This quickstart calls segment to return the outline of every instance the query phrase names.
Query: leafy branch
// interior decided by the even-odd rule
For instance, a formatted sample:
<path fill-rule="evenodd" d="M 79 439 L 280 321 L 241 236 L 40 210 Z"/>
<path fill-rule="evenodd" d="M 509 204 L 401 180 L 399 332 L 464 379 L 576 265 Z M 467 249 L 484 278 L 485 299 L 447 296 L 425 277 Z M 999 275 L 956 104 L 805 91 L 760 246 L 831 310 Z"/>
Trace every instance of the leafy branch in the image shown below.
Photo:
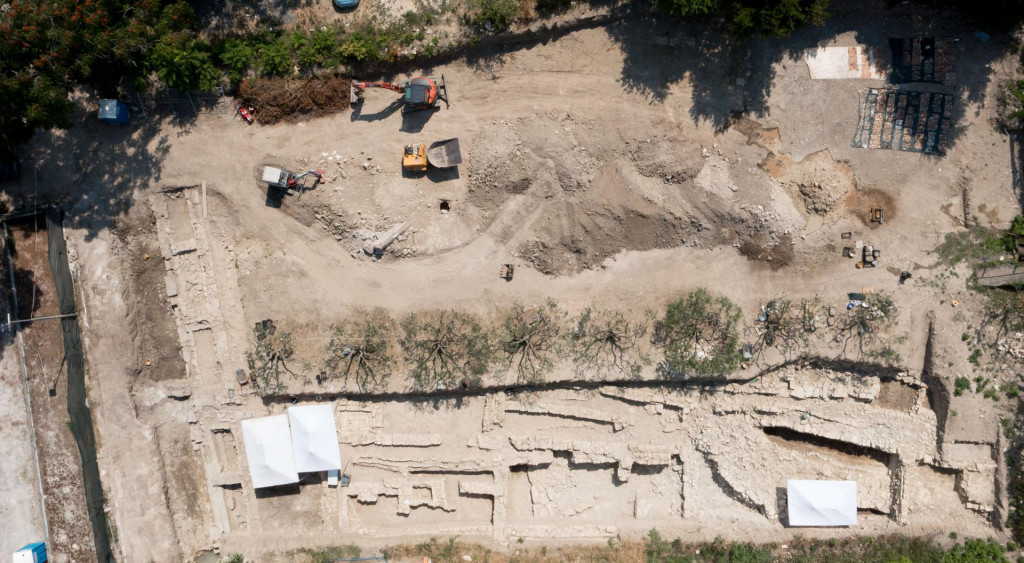
<path fill-rule="evenodd" d="M 811 335 L 819 328 L 817 314 L 822 307 L 820 298 L 816 296 L 811 300 L 804 300 L 798 305 L 787 299 L 774 299 L 763 306 L 756 323 L 748 329 L 753 335 L 751 347 L 755 358 L 763 357 L 766 350 L 770 348 L 777 349 L 788 361 L 811 346 Z"/>
<path fill-rule="evenodd" d="M 868 295 L 864 301 L 855 303 L 854 307 L 849 307 L 837 319 L 833 340 L 841 348 L 839 355 L 844 358 L 852 345 L 859 356 L 881 361 L 889 365 L 894 365 L 900 361 L 900 356 L 892 347 L 892 343 L 898 343 L 902 338 L 893 339 L 886 332 L 894 326 L 898 320 L 899 310 L 889 295 L 883 292 Z"/>

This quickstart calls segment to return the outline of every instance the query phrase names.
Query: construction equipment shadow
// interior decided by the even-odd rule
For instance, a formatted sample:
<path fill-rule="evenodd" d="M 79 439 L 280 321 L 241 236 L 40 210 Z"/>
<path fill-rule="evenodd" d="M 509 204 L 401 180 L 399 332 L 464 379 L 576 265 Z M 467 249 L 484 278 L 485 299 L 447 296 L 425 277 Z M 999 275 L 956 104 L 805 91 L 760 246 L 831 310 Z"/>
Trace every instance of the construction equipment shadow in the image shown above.
<path fill-rule="evenodd" d="M 277 209 L 281 208 L 285 198 L 287 195 L 287 191 L 268 186 L 266 189 L 266 199 L 265 203 L 267 207 L 275 208 Z"/>
<path fill-rule="evenodd" d="M 382 120 L 391 116 L 403 107 L 403 100 L 400 98 L 393 101 L 382 109 L 372 113 L 364 113 L 363 108 L 365 101 L 353 104 L 351 107 L 351 121 L 358 121 L 373 122 Z"/>
<path fill-rule="evenodd" d="M 431 167 L 425 172 L 405 170 L 402 171 L 402 177 L 408 179 L 416 179 L 425 177 L 433 183 L 442 183 L 459 179 L 460 175 L 458 167 L 442 169 Z"/>

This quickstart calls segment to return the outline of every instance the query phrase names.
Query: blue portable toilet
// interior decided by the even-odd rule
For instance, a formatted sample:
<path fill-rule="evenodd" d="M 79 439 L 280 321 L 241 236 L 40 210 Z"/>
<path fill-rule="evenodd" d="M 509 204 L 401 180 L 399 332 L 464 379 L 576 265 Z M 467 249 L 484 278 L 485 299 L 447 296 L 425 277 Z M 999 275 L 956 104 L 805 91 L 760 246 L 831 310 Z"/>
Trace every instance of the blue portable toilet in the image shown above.
<path fill-rule="evenodd" d="M 118 100 L 112 99 L 104 99 L 99 101 L 99 112 L 98 116 L 100 120 L 115 124 L 122 124 L 129 123 L 131 119 L 130 112 L 128 106 Z"/>
<path fill-rule="evenodd" d="M 13 553 L 13 563 L 46 563 L 48 560 L 47 552 L 45 543 L 41 542 L 35 542 L 25 546 Z"/>

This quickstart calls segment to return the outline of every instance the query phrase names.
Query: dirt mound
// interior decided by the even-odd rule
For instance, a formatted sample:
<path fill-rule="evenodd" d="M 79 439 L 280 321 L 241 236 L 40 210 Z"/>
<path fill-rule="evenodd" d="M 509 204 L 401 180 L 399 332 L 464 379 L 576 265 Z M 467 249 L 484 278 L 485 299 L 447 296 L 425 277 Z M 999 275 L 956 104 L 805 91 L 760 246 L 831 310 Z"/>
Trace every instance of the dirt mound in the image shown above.
<path fill-rule="evenodd" d="M 733 121 L 731 127 L 747 137 L 747 143 L 757 145 L 769 151 L 758 166 L 776 180 L 808 215 L 827 215 L 836 209 L 850 191 L 856 189 L 857 183 L 852 167 L 847 162 L 835 160 L 827 149 L 810 154 L 798 162 L 782 151 L 781 137 L 777 128 L 765 128 L 758 122 L 746 118 Z"/>
<path fill-rule="evenodd" d="M 828 150 L 822 150 L 811 154 L 799 161 L 795 161 L 785 154 L 769 153 L 759 165 L 781 184 L 794 199 L 802 204 L 805 212 L 809 214 L 827 215 L 836 209 L 850 191 L 856 189 L 857 183 L 851 166 L 845 162 L 834 160 Z"/>
<path fill-rule="evenodd" d="M 667 183 L 680 184 L 691 181 L 700 171 L 704 164 L 702 157 L 702 148 L 698 142 L 684 142 L 674 138 L 667 138 L 661 137 L 632 143 L 629 153 L 637 171 L 643 176 L 662 179 Z"/>
<path fill-rule="evenodd" d="M 760 235 L 759 246 L 775 246 L 785 228 L 774 213 L 761 207 L 744 208 L 735 204 L 729 189 L 713 191 L 694 182 L 706 164 L 701 145 L 663 136 L 640 139 L 623 139 L 618 129 L 602 122 L 560 114 L 488 123 L 471 143 L 468 173 L 469 184 L 468 203 L 493 219 L 486 226 L 490 234 L 543 273 L 556 275 L 573 273 L 596 266 L 625 249 L 639 251 L 688 245 L 705 247 L 739 243 Z"/>
<path fill-rule="evenodd" d="M 237 100 L 244 107 L 253 107 L 257 121 L 263 124 L 272 124 L 280 121 L 322 116 L 346 110 L 350 107 L 351 79 L 341 76 L 329 76 L 308 79 L 282 78 L 259 78 L 242 81 L 238 91 Z"/>
<path fill-rule="evenodd" d="M 763 262 L 774 271 L 790 264 L 795 256 L 791 235 L 782 235 L 776 244 L 769 242 L 760 244 L 756 237 L 746 241 L 739 246 L 740 253 L 751 261 L 758 262 Z"/>
<path fill-rule="evenodd" d="M 845 199 L 845 207 L 849 210 L 866 226 L 873 228 L 880 227 L 881 223 L 874 223 L 870 221 L 870 211 L 874 208 L 882 208 L 884 216 L 884 221 L 888 223 L 896 219 L 898 210 L 893 196 L 877 188 L 870 187 L 852 191 Z"/>
<path fill-rule="evenodd" d="M 632 191 L 613 165 L 603 168 L 583 198 L 566 198 L 543 204 L 537 210 L 530 229 L 531 239 L 518 244 L 517 254 L 546 274 L 561 274 L 575 272 L 596 266 L 623 250 L 645 250 L 678 246 L 686 243 L 695 232 L 690 222 L 649 201 Z"/>

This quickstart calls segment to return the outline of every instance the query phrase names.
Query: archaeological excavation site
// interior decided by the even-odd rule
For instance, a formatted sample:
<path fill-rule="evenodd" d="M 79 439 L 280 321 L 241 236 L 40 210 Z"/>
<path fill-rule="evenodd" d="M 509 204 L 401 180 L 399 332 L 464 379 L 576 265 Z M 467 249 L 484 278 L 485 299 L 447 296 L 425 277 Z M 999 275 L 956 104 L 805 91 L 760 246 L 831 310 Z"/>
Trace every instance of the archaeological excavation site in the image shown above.
<path fill-rule="evenodd" d="M 143 92 L 119 98 L 132 118 L 103 118 L 111 101 L 76 90 L 72 129 L 40 130 L 20 152 L 21 175 L 2 183 L 4 329 L 0 335 L 0 450 L 1 542 L 7 551 L 44 541 L 50 562 L 68 562 L 607 561 L 1016 561 L 1024 534 L 1024 408 L 1024 220 L 1021 216 L 1020 128 L 1019 35 L 966 23 L 958 12 L 913 4 L 832 5 L 828 20 L 783 35 L 731 40 L 685 18 L 680 22 L 628 3 L 580 3 L 554 13 L 520 12 L 518 22 L 457 45 L 319 77 L 263 78 L 257 66 L 217 90 Z M 365 10 L 412 22 L 419 3 L 367 0 L 355 12 L 288 7 L 285 27 L 362 24 Z M 410 35 L 417 46 L 472 24 L 439 7 Z"/>

